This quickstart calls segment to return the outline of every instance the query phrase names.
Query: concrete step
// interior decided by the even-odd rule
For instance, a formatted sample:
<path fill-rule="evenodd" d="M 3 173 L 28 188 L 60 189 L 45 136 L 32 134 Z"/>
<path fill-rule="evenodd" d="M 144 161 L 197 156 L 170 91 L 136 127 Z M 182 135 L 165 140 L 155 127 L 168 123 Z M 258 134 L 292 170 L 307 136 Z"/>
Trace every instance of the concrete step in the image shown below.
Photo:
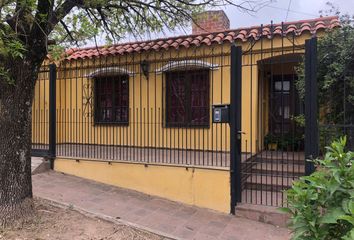
<path fill-rule="evenodd" d="M 257 205 L 271 206 L 276 207 L 281 207 L 286 206 L 286 193 L 284 192 L 279 192 L 275 191 L 271 192 L 272 191 L 266 191 L 254 190 L 244 189 L 242 192 L 242 203 L 245 203 Z"/>
<path fill-rule="evenodd" d="M 300 152 L 284 151 L 264 151 L 257 154 L 257 157 L 266 158 L 278 159 L 291 160 L 303 160 L 305 159 L 304 154 L 304 152 Z"/>
<path fill-rule="evenodd" d="M 247 177 L 244 181 L 244 189 L 256 190 L 267 191 L 275 191 L 280 192 L 287 189 L 291 187 L 292 183 L 298 177 L 291 176 L 287 177 L 283 176 L 278 176 L 260 175 L 252 174 Z"/>
<path fill-rule="evenodd" d="M 303 159 L 298 159 L 294 158 L 294 159 L 283 157 L 285 158 L 278 158 L 270 156 L 266 157 L 258 156 L 252 161 L 263 163 L 283 164 L 287 164 L 291 165 L 296 164 L 301 165 L 305 165 L 305 160 Z"/>
<path fill-rule="evenodd" d="M 284 213 L 280 212 L 277 207 L 266 206 L 262 205 L 258 205 L 243 203 L 241 203 L 237 205 L 236 210 L 236 216 L 242 217 L 248 219 L 265 223 L 270 224 L 281 227 L 287 227 L 287 224 L 289 219 L 289 215 Z"/>
<path fill-rule="evenodd" d="M 304 165 L 305 163 L 305 158 L 303 153 L 301 152 L 296 152 L 276 151 L 264 151 L 249 159 L 253 162 L 269 163 L 286 164 L 297 164 Z"/>
<path fill-rule="evenodd" d="M 298 177 L 304 175 L 305 169 L 305 165 L 299 164 L 276 164 L 267 162 L 265 163 L 260 163 L 252 164 L 251 168 L 246 169 L 248 168 L 245 169 L 245 173 L 258 174 L 264 175 L 283 176 L 294 176 Z"/>

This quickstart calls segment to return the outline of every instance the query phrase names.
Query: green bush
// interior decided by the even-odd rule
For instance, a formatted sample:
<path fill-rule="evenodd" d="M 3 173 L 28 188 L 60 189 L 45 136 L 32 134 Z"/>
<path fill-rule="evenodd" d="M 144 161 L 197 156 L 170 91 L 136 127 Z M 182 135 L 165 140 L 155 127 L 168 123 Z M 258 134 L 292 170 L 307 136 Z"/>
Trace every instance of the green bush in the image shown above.
<path fill-rule="evenodd" d="M 318 170 L 309 176 L 302 177 L 294 183 L 291 189 L 287 190 L 287 196 L 288 208 L 280 209 L 291 214 L 290 225 L 294 232 L 293 239 L 330 240 L 340 239 L 349 240 L 354 240 L 354 152 L 345 152 L 346 138 L 344 137 L 333 142 L 330 147 L 326 147 L 327 151 L 322 161 L 321 159 L 313 160 Z"/>

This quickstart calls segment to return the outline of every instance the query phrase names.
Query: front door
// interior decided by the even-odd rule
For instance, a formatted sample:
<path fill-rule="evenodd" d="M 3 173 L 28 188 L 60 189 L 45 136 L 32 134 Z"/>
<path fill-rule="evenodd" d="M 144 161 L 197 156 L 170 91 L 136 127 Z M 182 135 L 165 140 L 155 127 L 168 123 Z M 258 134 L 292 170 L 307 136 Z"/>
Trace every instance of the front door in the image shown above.
<path fill-rule="evenodd" d="M 286 75 L 274 75 L 270 81 L 271 85 L 269 108 L 269 130 L 273 135 L 277 136 L 287 134 L 291 132 L 294 126 L 292 125 L 294 124 L 293 117 L 298 115 L 300 111 L 299 106 L 299 98 L 294 83 L 297 77 L 296 75 L 292 74 Z"/>

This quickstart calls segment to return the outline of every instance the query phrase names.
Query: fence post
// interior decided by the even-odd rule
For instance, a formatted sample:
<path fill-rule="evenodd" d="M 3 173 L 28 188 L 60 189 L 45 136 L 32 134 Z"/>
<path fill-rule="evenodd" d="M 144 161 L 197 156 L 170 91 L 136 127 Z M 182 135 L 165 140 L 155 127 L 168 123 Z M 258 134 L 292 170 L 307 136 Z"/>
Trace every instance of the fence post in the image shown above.
<path fill-rule="evenodd" d="M 52 170 L 54 166 L 54 160 L 56 156 L 56 75 L 57 73 L 55 64 L 51 64 L 49 67 L 49 151 L 50 165 Z"/>
<path fill-rule="evenodd" d="M 318 117 L 318 100 L 317 77 L 317 38 L 313 38 L 305 41 L 305 47 L 305 142 L 305 159 L 314 159 L 318 157 L 319 153 L 319 140 Z M 306 161 L 305 164 L 305 174 L 309 175 L 314 172 L 315 168 L 313 163 Z"/>
<path fill-rule="evenodd" d="M 241 191 L 242 193 L 241 184 L 241 138 L 240 134 L 241 128 L 241 90 L 242 82 L 241 84 L 242 72 L 242 47 L 233 45 L 231 48 L 231 82 L 230 91 L 230 131 L 231 131 L 230 138 L 230 170 L 231 204 L 231 214 L 235 214 L 235 207 L 237 202 L 241 202 Z"/>

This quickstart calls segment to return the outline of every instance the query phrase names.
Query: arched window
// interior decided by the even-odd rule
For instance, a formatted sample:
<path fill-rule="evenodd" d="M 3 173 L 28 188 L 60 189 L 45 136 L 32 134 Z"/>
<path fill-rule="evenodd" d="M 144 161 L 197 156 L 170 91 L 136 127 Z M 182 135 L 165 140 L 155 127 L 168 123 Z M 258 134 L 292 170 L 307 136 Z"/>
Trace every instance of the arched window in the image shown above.
<path fill-rule="evenodd" d="M 161 68 L 165 71 L 166 85 L 166 115 L 165 119 L 167 127 L 208 127 L 210 124 L 210 69 L 215 69 L 216 65 L 213 65 L 206 62 L 198 61 L 192 60 L 194 61 L 186 61 L 172 62 Z"/>
<path fill-rule="evenodd" d="M 94 79 L 94 98 L 95 102 L 94 119 L 96 124 L 106 123 L 107 124 L 129 124 L 129 74 L 126 70 L 119 68 L 106 68 L 97 70 L 89 76 Z"/>
<path fill-rule="evenodd" d="M 199 69 L 195 70 L 166 72 L 166 126 L 171 127 L 205 127 L 209 126 L 209 116 L 210 102 L 209 98 L 210 90 L 209 69 Z"/>

